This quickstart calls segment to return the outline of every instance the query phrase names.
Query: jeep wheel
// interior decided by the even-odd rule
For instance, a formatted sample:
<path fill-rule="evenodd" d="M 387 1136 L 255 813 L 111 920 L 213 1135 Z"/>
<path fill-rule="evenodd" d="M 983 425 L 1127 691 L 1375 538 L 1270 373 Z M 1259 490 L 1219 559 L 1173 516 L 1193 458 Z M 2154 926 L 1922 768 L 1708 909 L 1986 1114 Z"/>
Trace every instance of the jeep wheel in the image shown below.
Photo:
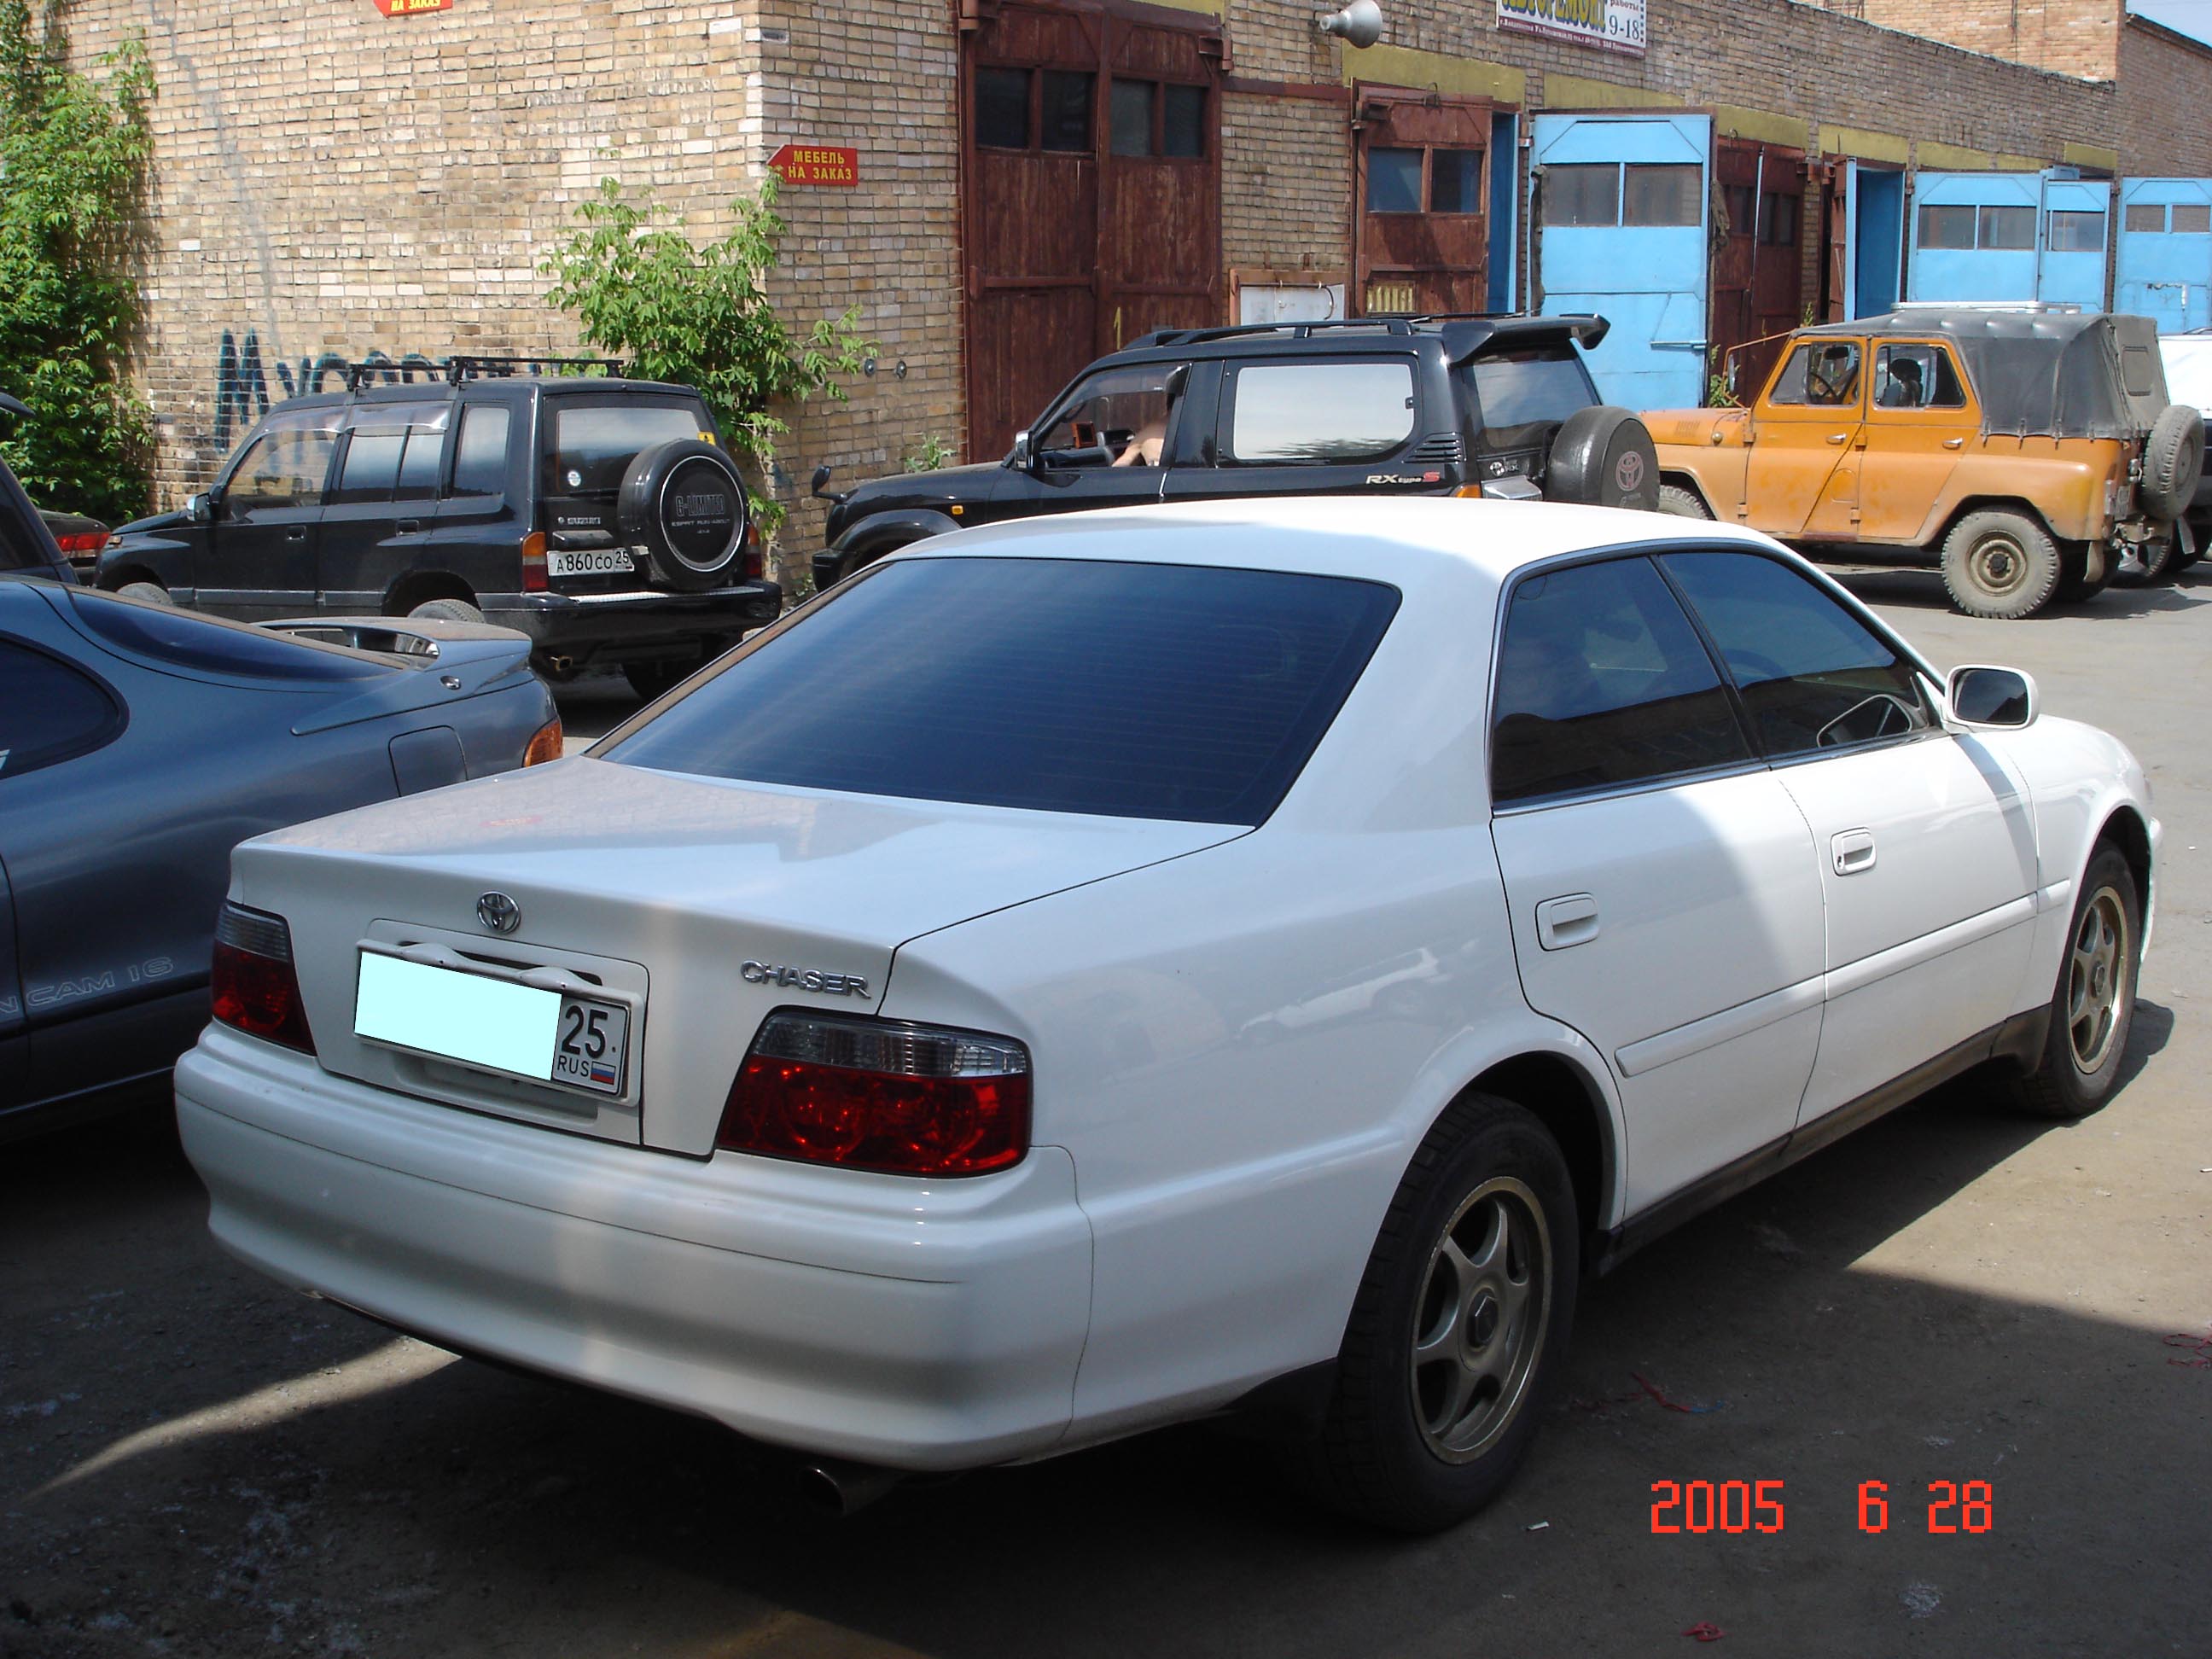
<path fill-rule="evenodd" d="M 1295 1474 L 1331 1505 L 1370 1523 L 1408 1532 L 1437 1531 L 1473 1515 L 1501 1491 L 1535 1432 L 1547 1387 L 1563 1358 L 1571 1326 L 1578 1258 L 1577 1217 L 1567 1169 L 1554 1138 L 1532 1114 L 1509 1101 L 1477 1094 L 1455 1103 L 1425 1139 L 1389 1208 L 1348 1320 L 1331 1397 L 1318 1438 L 1285 1446 Z"/>
<path fill-rule="evenodd" d="M 408 613 L 409 617 L 482 624 L 485 620 L 483 613 L 475 605 L 456 599 L 441 597 L 414 605 Z"/>
<path fill-rule="evenodd" d="M 1652 511 L 1659 506 L 1658 458 L 1646 425 L 1634 413 L 1618 406 L 1595 405 L 1578 410 L 1558 428 L 1547 460 L 1543 488 L 1546 499 L 1557 502 L 1613 507 Z"/>
<path fill-rule="evenodd" d="M 1658 511 L 1664 514 L 1710 521 L 1714 516 L 1699 495 L 1692 489 L 1674 484 L 1662 484 L 1658 492 Z"/>
<path fill-rule="evenodd" d="M 151 604 L 169 606 L 174 603 L 166 588 L 154 582 L 140 580 L 126 583 L 115 591 L 122 597 Z"/>
<path fill-rule="evenodd" d="M 2036 613 L 2051 599 L 2063 574 L 2057 544 L 2039 523 L 2021 513 L 1990 509 L 1968 514 L 1947 536 L 1942 551 L 1942 577 L 1955 606 L 1968 615 L 1997 619 L 2020 619 Z"/>
<path fill-rule="evenodd" d="M 674 440 L 640 452 L 625 471 L 617 496 L 617 525 L 625 543 L 646 547 L 656 571 L 671 585 L 689 592 L 730 585 L 738 577 L 746 537 L 748 505 L 745 488 L 734 465 L 717 446 L 697 440 Z"/>
<path fill-rule="evenodd" d="M 700 659 L 686 660 L 648 660 L 623 663 L 622 671 L 632 689 L 639 696 L 649 702 L 659 698 L 702 666 Z"/>
<path fill-rule="evenodd" d="M 2143 447 L 2136 498 L 2142 507 L 2157 519 L 2173 519 L 2186 510 L 2193 496 L 2205 459 L 2205 434 L 2202 414 L 2191 406 L 2174 404 L 2165 409 L 2151 428 Z"/>
<path fill-rule="evenodd" d="M 2074 604 L 2093 598 L 2110 583 L 2114 556 L 2100 543 L 2074 541 L 2062 544 L 2062 576 L 2053 596 L 2053 603 Z"/>
<path fill-rule="evenodd" d="M 2175 534 L 2179 525 L 2177 520 L 2175 526 L 2166 535 L 2139 544 L 2135 550 L 2142 568 L 2128 576 L 2127 580 L 2136 586 L 2151 586 L 2170 579 L 2177 569 Z"/>

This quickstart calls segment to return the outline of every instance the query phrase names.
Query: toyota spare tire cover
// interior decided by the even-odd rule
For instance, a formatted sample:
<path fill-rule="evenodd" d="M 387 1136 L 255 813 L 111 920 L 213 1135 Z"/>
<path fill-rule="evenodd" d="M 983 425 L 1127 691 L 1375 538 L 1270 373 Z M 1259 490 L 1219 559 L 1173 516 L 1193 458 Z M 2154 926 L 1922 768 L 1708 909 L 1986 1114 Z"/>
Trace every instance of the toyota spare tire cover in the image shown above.
<path fill-rule="evenodd" d="M 1561 424 L 1555 437 L 1547 465 L 1544 492 L 1547 499 L 1559 502 L 1657 511 L 1660 481 L 1656 450 L 1647 428 L 1633 412 L 1618 406 L 1599 405 L 1580 410 Z"/>
<path fill-rule="evenodd" d="M 746 534 L 748 504 L 743 481 L 726 455 L 714 445 L 698 440 L 674 440 L 641 451 L 627 468 L 618 494 L 617 524 L 625 543 L 646 547 L 656 570 L 674 586 L 694 591 L 729 585 L 737 575 Z"/>

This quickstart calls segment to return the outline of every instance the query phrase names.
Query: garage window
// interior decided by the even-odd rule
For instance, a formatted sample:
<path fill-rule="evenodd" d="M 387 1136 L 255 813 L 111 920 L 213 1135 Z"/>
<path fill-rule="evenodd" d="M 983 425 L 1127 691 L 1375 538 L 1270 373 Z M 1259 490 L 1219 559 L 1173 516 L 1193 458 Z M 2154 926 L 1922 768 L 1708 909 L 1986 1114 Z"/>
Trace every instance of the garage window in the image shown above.
<path fill-rule="evenodd" d="M 1587 228 L 1614 226 L 1620 222 L 1620 167 L 1613 164 L 1566 164 L 1547 167 L 1542 173 L 1540 196 L 1542 223 L 1548 228 Z"/>
<path fill-rule="evenodd" d="M 1925 204 L 1920 209 L 1918 244 L 1922 248 L 1942 251 L 1962 251 L 1973 249 L 1976 244 L 1976 209 L 1970 205 Z"/>
<path fill-rule="evenodd" d="M 1701 223 L 1703 169 L 1696 164 L 1630 164 L 1624 168 L 1622 225 L 1639 227 L 1693 227 Z"/>
<path fill-rule="evenodd" d="M 1908 737 L 1929 727 L 1932 718 L 1911 663 L 1811 581 L 1776 561 L 1748 554 L 1712 552 L 1662 555 L 1661 562 L 1684 591 L 1735 678 L 1764 752 L 1777 758 L 1810 755 Z"/>
<path fill-rule="evenodd" d="M 2174 204 L 2171 210 L 2171 231 L 2177 234 L 2202 234 L 2212 233 L 2212 204 Z"/>
<path fill-rule="evenodd" d="M 1367 580 L 1267 571 L 1076 559 L 924 556 L 887 563 L 847 583 L 793 626 L 739 656 L 605 753 L 616 762 L 676 772 L 792 787 L 1060 812 L 1245 825 L 1264 822 L 1301 770 L 1374 651 L 1400 601 L 1395 588 Z"/>
<path fill-rule="evenodd" d="M 2124 230 L 2130 234 L 2164 234 L 2166 229 L 2166 209 L 2164 204 L 2136 203 L 2127 204 L 2124 210 Z"/>
<path fill-rule="evenodd" d="M 2097 211 L 2054 210 L 2049 216 L 2049 246 L 2052 252 L 2102 252 L 2105 246 L 2106 214 Z"/>
<path fill-rule="evenodd" d="M 1984 250 L 2022 251 L 2034 248 L 2036 212 L 2033 208 L 2022 206 L 1984 206 L 1979 209 L 1978 246 Z"/>
<path fill-rule="evenodd" d="M 1636 557 L 1580 566 L 1524 579 L 1514 589 L 1499 653 L 1492 713 L 1491 772 L 1493 804 L 1500 806 L 1693 775 L 1747 763 L 1753 757 L 1715 667 L 1672 592 L 1648 561 Z"/>
<path fill-rule="evenodd" d="M 1382 459 L 1401 447 L 1412 434 L 1414 406 L 1412 367 L 1405 361 L 1248 366 L 1231 371 L 1226 459 L 1244 464 L 1300 464 L 1352 463 Z"/>

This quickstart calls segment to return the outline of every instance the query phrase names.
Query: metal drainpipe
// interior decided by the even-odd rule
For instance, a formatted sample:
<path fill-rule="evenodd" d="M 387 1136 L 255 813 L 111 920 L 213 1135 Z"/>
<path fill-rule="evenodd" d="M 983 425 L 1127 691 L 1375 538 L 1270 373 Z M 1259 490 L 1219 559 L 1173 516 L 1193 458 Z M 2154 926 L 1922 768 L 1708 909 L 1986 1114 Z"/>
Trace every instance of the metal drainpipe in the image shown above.
<path fill-rule="evenodd" d="M 2039 189 L 2033 243 L 2034 270 L 2033 286 L 2031 299 L 2040 303 L 2044 297 L 2041 286 L 2048 225 L 2047 194 L 2049 178 L 2046 171 L 2039 173 Z"/>

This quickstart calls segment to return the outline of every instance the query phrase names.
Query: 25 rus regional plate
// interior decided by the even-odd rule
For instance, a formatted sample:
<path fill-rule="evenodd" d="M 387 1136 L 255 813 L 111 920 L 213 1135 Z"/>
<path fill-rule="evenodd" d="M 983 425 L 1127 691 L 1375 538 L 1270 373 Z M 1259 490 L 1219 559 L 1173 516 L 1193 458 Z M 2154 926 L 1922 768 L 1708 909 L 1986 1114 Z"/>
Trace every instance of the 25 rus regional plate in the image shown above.
<path fill-rule="evenodd" d="M 630 1007 L 626 1004 L 364 950 L 360 952 L 355 1033 L 367 1040 L 514 1076 L 607 1096 L 621 1096 L 625 1086 Z"/>
<path fill-rule="evenodd" d="M 631 550 L 626 546 L 605 549 L 554 550 L 547 554 L 549 575 L 563 576 L 608 574 L 633 574 L 636 562 Z"/>

